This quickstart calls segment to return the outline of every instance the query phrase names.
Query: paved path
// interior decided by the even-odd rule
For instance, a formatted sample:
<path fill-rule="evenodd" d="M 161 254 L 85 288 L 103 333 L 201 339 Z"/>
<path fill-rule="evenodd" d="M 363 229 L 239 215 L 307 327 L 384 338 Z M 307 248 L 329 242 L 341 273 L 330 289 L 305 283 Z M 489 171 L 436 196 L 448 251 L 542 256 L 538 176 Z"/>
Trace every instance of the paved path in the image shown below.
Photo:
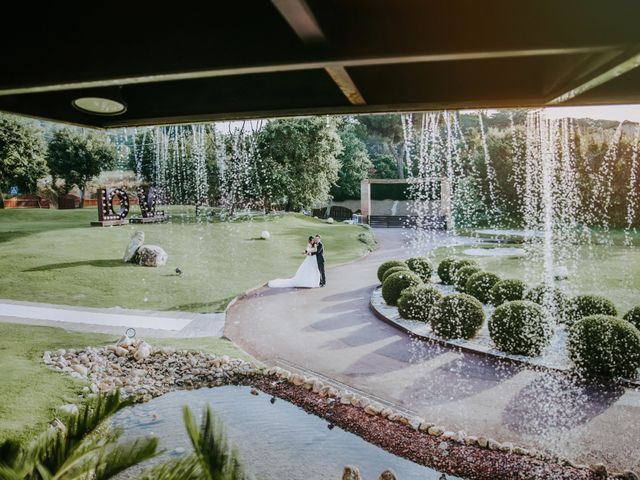
<path fill-rule="evenodd" d="M 179 338 L 213 336 L 221 336 L 224 325 L 224 314 L 203 314 L 183 312 L 162 312 L 116 308 L 100 308 L 78 307 L 7 300 L 0 300 L 0 322 L 5 322 L 62 327 L 68 330 L 121 334 L 129 327 L 135 328 L 138 335 L 148 337 L 174 337 Z"/>
<path fill-rule="evenodd" d="M 546 447 L 580 462 L 589 463 L 602 461 L 615 468 L 640 468 L 640 392 L 608 386 L 597 389 L 582 385 L 563 375 L 551 375 L 511 366 L 473 354 L 462 354 L 449 349 L 415 341 L 374 317 L 368 307 L 369 297 L 377 282 L 375 274 L 378 265 L 385 259 L 408 256 L 401 230 L 375 230 L 381 248 L 361 261 L 327 270 L 327 288 L 307 290 L 263 288 L 237 302 L 227 313 L 225 335 L 258 358 L 268 363 L 284 360 L 413 410 L 425 418 L 455 430 L 463 429 L 470 434 L 481 434 L 527 446 Z M 435 235 L 430 246 L 448 241 L 443 235 Z"/>

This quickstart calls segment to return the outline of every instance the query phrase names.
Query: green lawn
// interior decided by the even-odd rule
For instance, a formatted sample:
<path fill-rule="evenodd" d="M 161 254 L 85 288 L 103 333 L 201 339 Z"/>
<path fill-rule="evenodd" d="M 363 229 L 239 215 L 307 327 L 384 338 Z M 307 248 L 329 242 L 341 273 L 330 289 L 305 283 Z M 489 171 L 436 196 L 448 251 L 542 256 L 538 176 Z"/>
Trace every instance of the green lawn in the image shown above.
<path fill-rule="evenodd" d="M 621 314 L 625 313 L 628 309 L 640 303 L 640 247 L 624 247 L 620 238 L 614 245 L 575 245 L 567 246 L 556 264 L 566 266 L 570 271 L 570 278 L 558 283 L 569 295 L 584 294 L 593 294 L 602 295 L 613 301 Z M 539 283 L 543 277 L 542 248 L 529 247 L 527 257 L 496 257 L 466 256 L 464 251 L 472 246 L 465 246 L 441 247 L 431 252 L 435 265 L 446 256 L 476 259 L 484 270 L 496 273 L 504 278 L 516 278 L 524 280 L 531 284 Z M 523 248 L 521 244 L 503 245 L 495 246 Z M 490 246 L 485 244 L 473 245 L 473 248 Z M 614 240 L 621 236 L 614 233 Z M 638 242 L 637 235 L 634 240 Z"/>
<path fill-rule="evenodd" d="M 8 437 L 15 437 L 25 441 L 30 439 L 36 433 L 40 432 L 55 415 L 56 408 L 65 403 L 77 401 L 77 397 L 85 383 L 77 381 L 66 375 L 53 371 L 41 362 L 42 353 L 46 350 L 81 348 L 88 345 L 98 346 L 114 342 L 115 336 L 102 334 L 70 332 L 59 328 L 0 323 L 0 424 L 0 442 Z M 251 360 L 249 356 L 227 340 L 210 337 L 194 339 L 145 339 L 153 345 L 171 345 L 179 348 L 197 350 Z"/>
<path fill-rule="evenodd" d="M 107 228 L 90 227 L 88 223 L 96 218 L 96 209 L 70 210 L 7 209 L 0 212 L 0 298 L 95 307 L 114 307 L 211 312 L 222 311 L 233 297 L 245 290 L 276 277 L 292 276 L 302 260 L 301 252 L 309 235 L 320 233 L 323 237 L 328 265 L 354 260 L 367 251 L 366 236 L 369 231 L 360 226 L 327 223 L 297 214 L 263 217 L 234 222 L 198 221 L 184 208 L 171 207 L 173 220 L 166 224 L 131 225 Z M 145 243 L 159 245 L 169 253 L 168 266 L 156 269 L 123 263 L 121 258 L 130 236 L 136 230 L 145 231 Z M 262 230 L 268 230 L 272 237 L 266 241 L 259 238 Z M 173 270 L 178 266 L 184 271 L 182 276 L 175 275 Z"/>

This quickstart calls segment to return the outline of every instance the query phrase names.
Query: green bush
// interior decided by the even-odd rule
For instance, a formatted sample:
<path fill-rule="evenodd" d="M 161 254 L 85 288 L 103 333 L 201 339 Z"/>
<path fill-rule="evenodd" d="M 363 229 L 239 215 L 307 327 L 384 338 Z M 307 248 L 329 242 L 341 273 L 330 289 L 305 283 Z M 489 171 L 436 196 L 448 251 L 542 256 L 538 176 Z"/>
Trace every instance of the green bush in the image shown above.
<path fill-rule="evenodd" d="M 403 271 L 397 272 L 387 277 L 382 286 L 382 294 L 383 298 L 388 305 L 395 305 L 400 297 L 401 293 L 407 288 L 422 284 L 421 279 L 415 273 L 408 271 Z"/>
<path fill-rule="evenodd" d="M 457 270 L 453 283 L 459 292 L 464 293 L 467 281 L 473 275 L 482 271 L 478 266 L 467 266 Z"/>
<path fill-rule="evenodd" d="M 634 307 L 626 313 L 623 317 L 623 319 L 629 322 L 634 325 L 634 326 L 640 330 L 640 305 Z"/>
<path fill-rule="evenodd" d="M 488 326 L 491 339 L 499 350 L 509 353 L 521 355 L 539 355 L 549 343 L 553 334 L 553 324 L 551 318 L 542 306 L 530 301 L 518 300 L 514 301 L 508 301 L 497 307 L 490 318 Z"/>
<path fill-rule="evenodd" d="M 562 291 L 560 288 L 551 286 L 546 284 L 541 284 L 526 291 L 523 298 L 524 300 L 528 300 L 538 304 L 544 307 L 549 311 L 552 307 L 555 311 L 553 313 L 557 321 L 564 324 L 566 315 L 565 315 L 568 298 Z"/>
<path fill-rule="evenodd" d="M 406 266 L 406 263 L 404 261 L 396 260 L 390 260 L 383 263 L 378 267 L 377 274 L 378 279 L 382 284 L 383 280 L 383 276 L 387 269 L 394 267 L 401 266 Z"/>
<path fill-rule="evenodd" d="M 408 267 L 405 265 L 401 266 L 398 266 L 392 267 L 386 270 L 384 273 L 382 277 L 382 283 L 385 283 L 384 282 L 389 275 L 402 271 L 410 271 Z"/>
<path fill-rule="evenodd" d="M 453 294 L 443 298 L 434 305 L 431 310 L 429 316 L 429 321 L 434 332 L 438 335 L 445 338 L 463 338 L 468 339 L 473 337 L 478 333 L 484 322 L 485 316 L 482 304 L 477 299 L 465 294 Z"/>
<path fill-rule="evenodd" d="M 505 279 L 495 284 L 490 291 L 490 300 L 493 305 L 499 306 L 506 302 L 523 300 L 526 287 L 526 285 L 523 281 L 515 279 Z"/>
<path fill-rule="evenodd" d="M 625 320 L 605 315 L 590 315 L 579 320 L 570 328 L 567 346 L 570 357 L 577 369 L 587 376 L 597 376 L 635 378 L 640 364 L 640 332 L 631 324 Z"/>
<path fill-rule="evenodd" d="M 465 286 L 465 292 L 473 296 L 483 303 L 489 303 L 491 289 L 501 280 L 499 276 L 493 273 L 487 272 L 479 272 L 472 275 L 468 280 Z"/>
<path fill-rule="evenodd" d="M 449 275 L 451 280 L 451 284 L 455 283 L 455 279 L 458 272 L 463 268 L 470 266 L 478 267 L 479 269 L 479 264 L 475 260 L 467 259 L 462 260 L 456 260 L 451 266 L 449 271 Z"/>
<path fill-rule="evenodd" d="M 433 267 L 430 262 L 426 258 L 422 257 L 412 257 L 407 260 L 406 263 L 410 270 L 417 274 L 424 282 L 429 282 L 433 273 Z"/>
<path fill-rule="evenodd" d="M 431 285 L 420 285 L 405 289 L 402 293 L 397 303 L 399 315 L 403 318 L 413 320 L 428 321 L 429 313 L 434 304 L 443 298 L 443 294 L 435 287 Z"/>
<path fill-rule="evenodd" d="M 446 258 L 440 262 L 438 266 L 437 271 L 438 276 L 443 284 L 452 284 L 453 280 L 451 276 L 451 268 L 453 264 L 457 261 L 455 258 Z"/>
<path fill-rule="evenodd" d="M 598 315 L 617 316 L 617 310 L 615 306 L 610 300 L 605 297 L 594 295 L 580 295 L 572 298 L 566 303 L 565 316 L 565 320 L 568 325 L 571 325 L 582 318 L 594 315 Z"/>

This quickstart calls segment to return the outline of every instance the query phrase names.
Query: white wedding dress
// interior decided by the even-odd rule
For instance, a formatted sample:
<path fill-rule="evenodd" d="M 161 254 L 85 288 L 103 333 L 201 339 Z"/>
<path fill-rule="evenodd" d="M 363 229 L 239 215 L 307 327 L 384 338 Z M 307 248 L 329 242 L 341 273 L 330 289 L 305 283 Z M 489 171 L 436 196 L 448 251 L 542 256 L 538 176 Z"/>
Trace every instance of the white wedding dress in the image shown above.
<path fill-rule="evenodd" d="M 308 245 L 305 251 L 307 254 L 304 260 L 292 278 L 284 279 L 276 279 L 268 282 L 268 286 L 272 288 L 289 288 L 293 287 L 312 288 L 319 287 L 320 279 L 320 274 L 317 263 L 317 258 L 310 253 L 315 252 L 315 247 L 313 248 Z"/>

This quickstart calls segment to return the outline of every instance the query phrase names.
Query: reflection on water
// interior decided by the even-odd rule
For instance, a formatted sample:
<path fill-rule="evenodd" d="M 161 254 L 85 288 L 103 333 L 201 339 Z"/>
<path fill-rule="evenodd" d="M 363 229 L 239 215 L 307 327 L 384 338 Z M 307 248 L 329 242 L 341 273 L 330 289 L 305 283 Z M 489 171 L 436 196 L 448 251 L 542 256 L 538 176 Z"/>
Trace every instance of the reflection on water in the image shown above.
<path fill-rule="evenodd" d="M 385 468 L 392 468 L 401 480 L 440 480 L 442 474 L 391 454 L 338 427 L 329 429 L 326 421 L 308 413 L 288 402 L 278 399 L 272 404 L 268 395 L 262 393 L 258 396 L 249 395 L 249 387 L 225 386 L 212 389 L 173 392 L 146 403 L 128 409 L 116 415 L 115 424 L 125 427 L 125 438 L 131 438 L 152 434 L 159 436 L 161 447 L 167 451 L 159 459 L 166 459 L 189 451 L 190 447 L 182 421 L 182 406 L 186 405 L 199 415 L 207 403 L 211 405 L 215 416 L 224 423 L 231 443 L 236 446 L 247 470 L 258 478 L 266 480 L 325 480 L 340 479 L 343 467 L 350 464 L 359 466 L 364 479 L 376 479 Z"/>

